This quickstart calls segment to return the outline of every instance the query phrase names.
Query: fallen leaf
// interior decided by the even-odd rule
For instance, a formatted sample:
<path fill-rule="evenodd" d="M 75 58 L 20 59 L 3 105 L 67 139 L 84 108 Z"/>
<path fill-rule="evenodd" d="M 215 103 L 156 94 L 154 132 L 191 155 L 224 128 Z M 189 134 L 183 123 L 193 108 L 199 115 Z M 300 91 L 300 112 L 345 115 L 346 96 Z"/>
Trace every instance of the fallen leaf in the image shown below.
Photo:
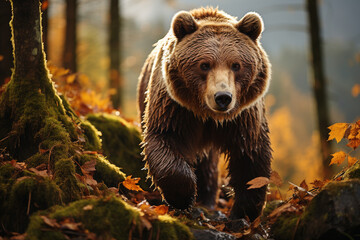
<path fill-rule="evenodd" d="M 308 191 L 308 186 L 305 180 L 304 180 L 300 183 L 300 187 L 304 189 L 306 190 L 304 191 Z"/>
<path fill-rule="evenodd" d="M 272 183 L 276 185 L 276 186 L 280 186 L 284 183 L 283 182 L 279 174 L 277 174 L 279 173 L 273 170 L 271 173 L 270 179 L 270 183 Z"/>
<path fill-rule="evenodd" d="M 336 164 L 340 165 L 345 159 L 346 157 L 346 153 L 342 151 L 338 151 L 340 152 L 337 152 L 333 154 L 330 154 L 334 157 L 331 160 L 330 164 L 328 165 Z"/>
<path fill-rule="evenodd" d="M 40 217 L 44 222 L 47 225 L 54 228 L 59 228 L 60 226 L 55 219 L 51 219 L 45 216 L 40 216 Z"/>
<path fill-rule="evenodd" d="M 263 177 L 258 177 L 253 179 L 248 182 L 247 181 L 247 185 L 251 185 L 246 189 L 250 190 L 248 189 L 253 189 L 260 188 L 266 185 L 270 182 L 269 178 Z"/>
<path fill-rule="evenodd" d="M 93 209 L 93 205 L 90 204 L 83 207 L 84 212 L 85 211 L 88 211 Z"/>
<path fill-rule="evenodd" d="M 81 169 L 84 174 L 96 171 L 95 164 L 96 166 L 96 160 L 94 159 L 91 160 L 86 162 L 81 166 Z"/>
<path fill-rule="evenodd" d="M 154 210 L 158 215 L 163 215 L 167 213 L 169 209 L 169 207 L 165 205 L 158 205 L 160 206 L 156 206 L 155 205 Z"/>
<path fill-rule="evenodd" d="M 85 183 L 89 185 L 96 185 L 98 184 L 96 180 L 95 179 L 94 180 L 92 176 L 88 174 L 84 174 L 85 179 Z"/>
<path fill-rule="evenodd" d="M 122 182 L 123 186 L 130 190 L 137 191 L 145 191 L 138 185 L 137 185 L 140 180 L 140 178 L 132 178 L 131 174 L 130 176 L 127 176 L 125 180 Z"/>
<path fill-rule="evenodd" d="M 357 158 L 355 157 L 353 157 L 349 155 L 348 158 L 348 165 L 349 167 L 353 165 L 357 162 Z"/>
<path fill-rule="evenodd" d="M 215 229 L 219 231 L 223 231 L 225 227 L 225 225 L 223 222 L 222 224 L 216 225 L 215 224 Z"/>
<path fill-rule="evenodd" d="M 336 123 L 327 128 L 331 129 L 330 130 L 328 141 L 329 140 L 336 139 L 337 142 L 340 142 L 342 138 L 343 138 L 346 131 L 349 125 L 346 123 Z"/>
<path fill-rule="evenodd" d="M 40 171 L 35 168 L 30 168 L 29 170 L 39 176 L 45 177 L 49 177 L 48 172 L 47 174 L 47 170 L 42 170 Z"/>
<path fill-rule="evenodd" d="M 319 189 L 323 187 L 327 181 L 315 180 L 313 180 L 315 181 L 309 184 L 311 184 L 315 187 L 313 188 L 319 188 Z"/>

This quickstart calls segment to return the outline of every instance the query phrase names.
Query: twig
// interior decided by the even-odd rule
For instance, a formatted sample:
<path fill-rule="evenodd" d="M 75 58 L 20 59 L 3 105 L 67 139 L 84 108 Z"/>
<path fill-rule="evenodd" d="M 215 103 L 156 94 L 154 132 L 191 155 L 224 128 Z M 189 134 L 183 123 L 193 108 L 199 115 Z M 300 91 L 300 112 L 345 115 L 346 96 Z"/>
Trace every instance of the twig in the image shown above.
<path fill-rule="evenodd" d="M 30 190 L 29 195 L 28 203 L 27 210 L 27 215 L 29 215 L 30 211 L 31 195 L 32 192 Z"/>

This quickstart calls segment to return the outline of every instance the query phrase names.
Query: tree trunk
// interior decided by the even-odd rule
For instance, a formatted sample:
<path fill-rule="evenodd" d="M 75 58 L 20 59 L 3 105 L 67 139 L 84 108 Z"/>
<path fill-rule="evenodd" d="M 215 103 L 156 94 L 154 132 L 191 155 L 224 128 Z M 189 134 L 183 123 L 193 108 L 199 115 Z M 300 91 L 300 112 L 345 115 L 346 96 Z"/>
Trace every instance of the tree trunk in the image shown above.
<path fill-rule="evenodd" d="M 69 69 L 73 72 L 77 72 L 77 61 L 76 56 L 77 38 L 76 34 L 77 34 L 76 30 L 77 20 L 77 0 L 66 0 L 66 23 L 65 42 L 63 50 L 63 67 Z"/>
<path fill-rule="evenodd" d="M 44 50 L 47 55 L 48 53 L 48 12 L 49 0 L 41 0 L 42 6 L 41 4 L 42 16 L 42 28 L 43 38 Z"/>
<path fill-rule="evenodd" d="M 30 78 L 35 81 L 39 79 L 38 72 L 42 72 L 46 71 L 45 62 L 45 55 L 43 51 L 42 38 L 42 33 L 39 10 L 40 8 L 38 0 L 13 0 L 13 17 L 12 22 L 13 40 L 15 61 L 14 81 L 21 81 L 25 78 Z"/>
<path fill-rule="evenodd" d="M 323 64 L 323 60 L 322 45 L 320 35 L 320 26 L 319 21 L 317 1 L 315 0 L 306 0 L 306 4 L 308 16 L 308 20 L 310 36 L 310 46 L 311 50 L 310 52 L 312 65 L 313 83 L 312 85 L 314 94 L 317 113 L 317 120 L 320 136 L 321 149 L 322 163 L 322 171 L 325 178 L 330 178 L 332 174 L 331 168 L 329 166 L 330 161 L 331 145 L 327 140 L 328 139 L 329 116 L 327 97 L 326 87 L 326 83 L 324 75 Z"/>
<path fill-rule="evenodd" d="M 109 39 L 109 45 L 110 67 L 110 79 L 109 86 L 111 90 L 111 97 L 112 103 L 114 108 L 119 108 L 122 104 L 122 86 L 120 74 L 120 23 L 119 4 L 119 0 L 110 0 L 110 10 Z"/>
<path fill-rule="evenodd" d="M 9 23 L 11 19 L 11 7 L 10 2 L 4 0 L 0 0 L 0 31 L 1 35 L 0 40 L 0 87 L 5 81 L 5 80 L 10 78 L 11 74 L 11 68 L 13 67 L 13 63 L 11 39 L 11 32 L 10 28 Z"/>

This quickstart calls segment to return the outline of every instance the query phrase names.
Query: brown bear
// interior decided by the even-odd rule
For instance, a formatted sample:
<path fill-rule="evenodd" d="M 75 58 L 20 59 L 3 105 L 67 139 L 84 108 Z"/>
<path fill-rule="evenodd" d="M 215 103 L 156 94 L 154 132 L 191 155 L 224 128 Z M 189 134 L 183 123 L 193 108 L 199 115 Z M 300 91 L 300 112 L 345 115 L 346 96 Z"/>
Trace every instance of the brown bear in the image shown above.
<path fill-rule="evenodd" d="M 266 186 L 258 189 L 247 190 L 247 182 L 259 176 L 269 177 L 272 154 L 269 138 L 269 131 L 264 109 L 264 96 L 269 86 L 271 70 L 268 58 L 259 41 L 263 28 L 262 18 L 255 12 L 247 13 L 240 21 L 222 11 L 211 8 L 202 8 L 189 11 L 180 11 L 173 18 L 170 30 L 165 37 L 158 42 L 146 61 L 139 78 L 138 93 L 138 105 L 141 116 L 143 135 L 143 151 L 148 173 L 166 201 L 175 208 L 184 209 L 191 207 L 197 195 L 198 202 L 210 207 L 214 206 L 218 185 L 217 165 L 220 152 L 227 155 L 230 184 L 234 189 L 235 198 L 230 217 L 235 219 L 247 216 L 252 220 L 260 214 L 265 200 Z"/>

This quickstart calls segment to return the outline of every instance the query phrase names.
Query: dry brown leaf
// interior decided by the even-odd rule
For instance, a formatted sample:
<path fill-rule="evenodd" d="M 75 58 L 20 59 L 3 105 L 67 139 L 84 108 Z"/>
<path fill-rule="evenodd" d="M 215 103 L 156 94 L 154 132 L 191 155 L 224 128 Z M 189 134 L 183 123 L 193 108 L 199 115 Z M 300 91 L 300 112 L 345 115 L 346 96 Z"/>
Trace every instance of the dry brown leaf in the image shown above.
<path fill-rule="evenodd" d="M 125 180 L 122 182 L 123 186 L 130 190 L 137 191 L 145 191 L 138 185 L 137 185 L 140 179 L 141 178 L 132 178 L 131 174 L 130 176 L 127 176 Z"/>
<path fill-rule="evenodd" d="M 346 157 L 346 153 L 342 151 L 338 151 L 340 152 L 337 152 L 333 154 L 330 154 L 334 157 L 331 160 L 330 164 L 328 165 L 336 164 L 340 165 L 345 159 Z"/>
<path fill-rule="evenodd" d="M 300 187 L 304 189 L 306 190 L 304 191 L 308 191 L 308 186 L 305 180 L 305 179 L 300 183 Z"/>
<path fill-rule="evenodd" d="M 85 211 L 88 211 L 93 209 L 93 205 L 90 204 L 83 207 L 84 212 Z"/>
<path fill-rule="evenodd" d="M 251 185 L 246 189 L 250 190 L 248 189 L 253 189 L 260 188 L 266 185 L 270 182 L 269 178 L 263 177 L 258 177 L 253 179 L 248 182 L 247 181 L 247 185 Z"/>
<path fill-rule="evenodd" d="M 42 170 L 40 171 L 35 168 L 30 168 L 29 170 L 39 176 L 44 177 L 49 177 L 48 172 L 47 174 L 47 170 Z"/>
<path fill-rule="evenodd" d="M 357 162 L 357 158 L 355 157 L 353 157 L 349 155 L 348 158 L 348 165 L 349 167 L 353 165 Z"/>
<path fill-rule="evenodd" d="M 96 166 L 96 160 L 94 159 L 91 160 L 86 162 L 81 166 L 81 170 L 83 171 L 83 174 L 85 170 L 85 173 L 88 173 L 96 171 L 95 164 Z"/>
<path fill-rule="evenodd" d="M 89 185 L 93 186 L 98 184 L 96 180 L 95 179 L 94 180 L 92 176 L 88 174 L 84 174 L 85 179 L 85 183 Z"/>
<path fill-rule="evenodd" d="M 219 231 L 223 231 L 225 227 L 225 225 L 223 222 L 222 224 L 216 225 L 215 224 L 215 229 Z"/>
<path fill-rule="evenodd" d="M 44 222 L 47 225 L 54 228 L 59 228 L 60 226 L 55 219 L 51 219 L 45 216 L 40 216 L 40 217 Z"/>
<path fill-rule="evenodd" d="M 324 180 L 326 181 L 317 180 L 313 180 L 315 181 L 309 184 L 311 184 L 315 187 L 313 188 L 321 188 L 329 181 Z"/>
<path fill-rule="evenodd" d="M 336 139 L 337 142 L 340 142 L 342 138 L 343 138 L 346 131 L 349 125 L 350 124 L 344 123 L 336 123 L 327 128 L 331 129 L 330 130 L 328 141 L 329 140 Z"/>
<path fill-rule="evenodd" d="M 276 186 L 280 186 L 284 183 L 283 182 L 279 174 L 277 174 L 279 173 L 273 170 L 271 173 L 270 179 L 270 183 L 272 183 L 276 185 Z"/>

